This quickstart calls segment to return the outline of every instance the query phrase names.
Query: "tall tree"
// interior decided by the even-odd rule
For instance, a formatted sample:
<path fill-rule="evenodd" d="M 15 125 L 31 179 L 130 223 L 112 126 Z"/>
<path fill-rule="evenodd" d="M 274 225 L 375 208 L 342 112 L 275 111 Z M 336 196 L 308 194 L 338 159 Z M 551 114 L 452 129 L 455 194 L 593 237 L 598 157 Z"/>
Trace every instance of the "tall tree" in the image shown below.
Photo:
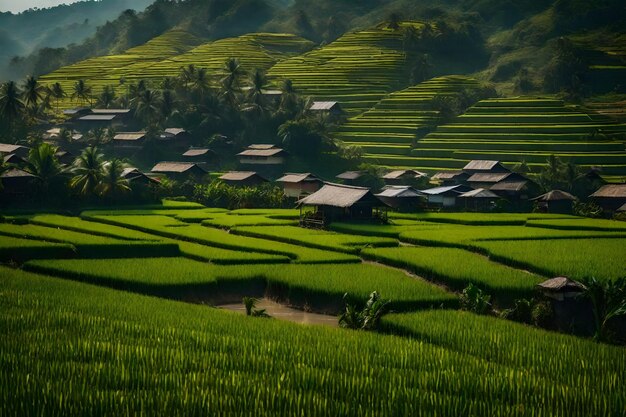
<path fill-rule="evenodd" d="M 226 60 L 223 69 L 225 75 L 222 79 L 222 84 L 228 85 L 231 89 L 238 90 L 241 84 L 241 79 L 245 76 L 246 72 L 240 63 L 238 59 L 234 58 L 230 58 Z"/>
<path fill-rule="evenodd" d="M 97 147 L 88 147 L 75 160 L 71 171 L 74 175 L 70 181 L 70 187 L 77 190 L 81 194 L 87 196 L 91 196 L 95 194 L 96 188 L 100 185 L 103 173 L 104 157 L 99 151 Z"/>
<path fill-rule="evenodd" d="M 16 83 L 12 81 L 3 83 L 0 89 L 0 118 L 6 120 L 10 123 L 21 117 L 22 117 L 25 107 L 24 103 L 21 99 L 21 92 Z"/>
<path fill-rule="evenodd" d="M 105 163 L 102 168 L 102 175 L 100 183 L 98 187 L 98 193 L 102 196 L 108 197 L 114 199 L 120 195 L 129 192 L 130 188 L 127 180 L 121 176 L 125 165 L 118 159 L 114 159 L 109 162 Z"/>
<path fill-rule="evenodd" d="M 56 111 L 58 114 L 59 108 L 59 101 L 67 96 L 67 95 L 62 86 L 59 82 L 55 82 L 50 88 L 50 93 L 52 97 L 56 100 Z"/>
<path fill-rule="evenodd" d="M 97 106 L 107 109 L 112 106 L 116 98 L 116 94 L 114 89 L 111 85 L 106 85 L 99 96 L 97 102 Z"/>
<path fill-rule="evenodd" d="M 72 99 L 79 99 L 82 105 L 87 101 L 91 102 L 92 87 L 87 85 L 84 79 L 80 79 L 75 82 L 73 89 L 73 92 L 71 96 Z"/>
<path fill-rule="evenodd" d="M 161 111 L 161 98 L 158 91 L 146 89 L 138 95 L 135 101 L 135 112 L 136 116 L 149 126 L 151 126 L 159 123 Z"/>
<path fill-rule="evenodd" d="M 45 95 L 46 89 L 44 86 L 39 83 L 37 79 L 33 76 L 29 76 L 24 83 L 22 90 L 24 101 L 27 107 L 36 108 Z"/>
<path fill-rule="evenodd" d="M 29 152 L 26 166 L 26 170 L 32 174 L 37 178 L 42 189 L 42 194 L 46 199 L 49 195 L 50 189 L 63 174 L 63 170 L 56 156 L 57 148 L 47 143 L 43 142 L 32 148 Z"/>

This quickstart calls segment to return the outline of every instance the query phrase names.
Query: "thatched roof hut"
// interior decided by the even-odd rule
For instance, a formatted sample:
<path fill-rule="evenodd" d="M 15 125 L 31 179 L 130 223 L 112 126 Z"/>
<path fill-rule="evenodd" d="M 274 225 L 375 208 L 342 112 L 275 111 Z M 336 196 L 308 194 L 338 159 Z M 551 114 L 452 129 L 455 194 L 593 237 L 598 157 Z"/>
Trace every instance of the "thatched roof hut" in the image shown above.
<path fill-rule="evenodd" d="M 603 186 L 598 190 L 589 196 L 601 206 L 605 212 L 610 213 L 615 211 L 625 204 L 626 204 L 626 184 L 608 184 Z"/>
<path fill-rule="evenodd" d="M 379 199 L 371 192 L 369 188 L 330 183 L 326 183 L 320 190 L 304 198 L 300 199 L 297 203 L 299 207 L 310 206 L 316 208 L 315 216 L 312 217 L 317 221 L 321 221 L 325 224 L 331 221 L 357 219 L 370 219 L 374 217 L 374 208 L 386 207 L 386 204 Z M 302 221 L 306 223 L 306 218 L 301 218 Z"/>
<path fill-rule="evenodd" d="M 257 186 L 263 183 L 268 182 L 268 180 L 256 172 L 252 171 L 231 171 L 226 173 L 218 178 L 229 185 L 239 187 L 252 187 Z"/>
<path fill-rule="evenodd" d="M 541 195 L 532 199 L 532 200 L 537 202 L 537 206 L 541 211 L 549 213 L 557 213 L 568 214 L 573 212 L 573 203 L 578 199 L 570 193 L 560 190 L 552 190 L 547 193 Z"/>

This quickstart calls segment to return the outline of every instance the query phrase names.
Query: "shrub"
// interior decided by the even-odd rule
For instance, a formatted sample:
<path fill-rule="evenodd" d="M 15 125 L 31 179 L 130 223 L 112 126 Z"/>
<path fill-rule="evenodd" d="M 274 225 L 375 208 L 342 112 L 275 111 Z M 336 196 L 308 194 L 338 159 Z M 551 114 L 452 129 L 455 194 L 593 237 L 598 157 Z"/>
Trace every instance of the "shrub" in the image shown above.
<path fill-rule="evenodd" d="M 471 311 L 478 314 L 486 314 L 489 310 L 491 306 L 491 296 L 487 295 L 479 288 L 470 283 L 463 291 L 460 298 L 461 307 L 466 310 Z"/>

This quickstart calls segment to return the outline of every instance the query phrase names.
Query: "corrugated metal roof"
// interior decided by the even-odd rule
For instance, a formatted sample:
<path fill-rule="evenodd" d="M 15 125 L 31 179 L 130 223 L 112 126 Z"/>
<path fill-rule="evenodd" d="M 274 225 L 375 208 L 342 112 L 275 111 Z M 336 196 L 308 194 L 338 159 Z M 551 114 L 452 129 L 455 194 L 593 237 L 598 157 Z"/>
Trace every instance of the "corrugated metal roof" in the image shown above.
<path fill-rule="evenodd" d="M 129 109 L 92 109 L 91 112 L 96 115 L 110 115 L 127 114 L 131 112 L 131 110 Z"/>
<path fill-rule="evenodd" d="M 318 111 L 323 111 L 330 110 L 337 105 L 338 105 L 338 102 L 334 101 L 314 101 L 311 106 L 309 110 Z"/>
<path fill-rule="evenodd" d="M 1 178 L 12 178 L 31 177 L 35 177 L 34 175 L 20 169 L 15 168 L 4 172 L 0 177 Z"/>
<path fill-rule="evenodd" d="M 491 183 L 497 183 L 503 181 L 513 174 L 511 173 L 476 173 L 467 178 L 467 182 Z"/>
<path fill-rule="evenodd" d="M 327 183 L 318 191 L 298 201 L 298 205 L 328 206 L 344 208 L 352 206 L 369 195 L 373 199 L 375 199 L 368 188 L 360 187 L 356 187 L 338 184 Z"/>
<path fill-rule="evenodd" d="M 459 195 L 460 198 L 482 198 L 491 199 L 498 198 L 500 197 L 496 194 L 488 190 L 481 188 L 479 188 Z"/>
<path fill-rule="evenodd" d="M 554 277 L 556 278 L 549 279 L 537 285 L 540 288 L 552 291 L 557 291 L 564 290 L 569 291 L 573 290 L 582 291 L 585 287 L 584 285 L 576 281 L 570 279 L 566 277 Z"/>
<path fill-rule="evenodd" d="M 487 160 L 472 160 L 463 168 L 464 170 L 487 171 L 489 171 L 501 164 L 499 161 Z"/>
<path fill-rule="evenodd" d="M 626 184 L 609 184 L 603 186 L 597 191 L 590 195 L 590 197 L 613 198 L 626 198 Z"/>
<path fill-rule="evenodd" d="M 383 188 L 381 192 L 375 195 L 376 197 L 399 198 L 414 198 L 424 195 L 417 190 L 411 187 L 407 186 L 388 186 Z"/>
<path fill-rule="evenodd" d="M 272 149 L 277 148 L 276 145 L 272 144 L 252 144 L 246 147 L 248 148 L 246 149 L 263 150 L 268 149 Z"/>
<path fill-rule="evenodd" d="M 432 179 L 437 180 L 443 180 L 454 179 L 459 176 L 468 176 L 470 175 L 462 171 L 453 171 L 451 172 L 441 172 L 437 173 L 432 176 Z"/>
<path fill-rule="evenodd" d="M 226 173 L 219 177 L 219 179 L 227 181 L 241 181 L 246 180 L 252 177 L 257 176 L 262 179 L 266 180 L 256 172 L 252 171 L 231 171 Z"/>
<path fill-rule="evenodd" d="M 109 114 L 95 115 L 91 114 L 93 115 L 87 115 L 79 118 L 78 120 L 81 121 L 109 121 L 114 120 L 117 116 L 113 114 Z"/>
<path fill-rule="evenodd" d="M 192 148 L 183 153 L 183 156 L 188 157 L 203 156 L 214 152 L 207 148 Z"/>
<path fill-rule="evenodd" d="M 267 157 L 276 156 L 285 153 L 284 149 L 276 148 L 271 149 L 247 149 L 240 153 L 236 155 L 239 156 L 262 157 Z"/>
<path fill-rule="evenodd" d="M 134 141 L 144 139 L 146 135 L 146 132 L 121 132 L 115 135 L 113 140 L 122 141 Z"/>
<path fill-rule="evenodd" d="M 419 191 L 421 192 L 428 195 L 436 195 L 441 194 L 452 191 L 455 191 L 460 194 L 465 191 L 458 191 L 457 190 L 459 189 L 460 185 L 452 185 L 450 186 L 436 187 L 428 189 L 422 190 Z"/>
<path fill-rule="evenodd" d="M 314 176 L 310 173 L 285 173 L 284 176 L 276 180 L 276 182 L 293 183 L 299 183 L 305 181 L 321 181 L 320 179 Z"/>
<path fill-rule="evenodd" d="M 22 149 L 27 149 L 26 147 L 18 145 L 0 143 L 0 153 L 15 153 L 15 151 Z"/>
<path fill-rule="evenodd" d="M 346 171 L 336 176 L 336 178 L 344 180 L 354 180 L 359 178 L 364 175 L 364 173 L 360 171 Z"/>
<path fill-rule="evenodd" d="M 182 162 L 160 162 L 152 168 L 151 172 L 160 173 L 182 173 L 187 171 L 195 167 L 196 168 L 206 172 L 203 168 L 198 165 L 194 163 Z"/>
<path fill-rule="evenodd" d="M 185 129 L 181 128 L 166 128 L 164 131 L 164 133 L 176 136 L 183 133 L 187 133 L 187 131 Z"/>
<path fill-rule="evenodd" d="M 416 170 L 394 170 L 382 176 L 383 179 L 397 179 L 406 175 L 411 177 L 414 178 L 420 178 L 425 177 L 428 175 L 426 174 Z"/>
<path fill-rule="evenodd" d="M 523 189 L 528 183 L 528 181 L 505 181 L 495 184 L 489 188 L 494 191 L 519 191 Z"/>
<path fill-rule="evenodd" d="M 533 200 L 541 201 L 545 202 L 554 201 L 561 201 L 566 200 L 573 201 L 578 199 L 571 194 L 561 190 L 553 190 L 544 194 L 532 199 Z"/>

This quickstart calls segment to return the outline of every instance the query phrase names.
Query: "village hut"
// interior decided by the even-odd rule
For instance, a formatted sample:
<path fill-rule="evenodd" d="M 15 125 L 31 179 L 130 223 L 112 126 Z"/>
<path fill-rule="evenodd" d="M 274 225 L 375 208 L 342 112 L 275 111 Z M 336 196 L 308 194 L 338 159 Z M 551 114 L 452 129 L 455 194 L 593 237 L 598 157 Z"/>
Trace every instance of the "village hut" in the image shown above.
<path fill-rule="evenodd" d="M 33 175 L 20 169 L 14 168 L 6 171 L 0 175 L 0 181 L 2 185 L 2 193 L 6 194 L 15 195 L 26 194 L 30 192 L 33 183 L 37 178 Z"/>
<path fill-rule="evenodd" d="M 256 172 L 252 171 L 231 171 L 226 173 L 219 177 L 223 182 L 231 186 L 238 187 L 255 187 L 267 182 L 269 182 L 268 180 Z"/>
<path fill-rule="evenodd" d="M 308 227 L 322 227 L 333 221 L 360 220 L 372 220 L 378 217 L 386 217 L 386 205 L 371 192 L 369 188 L 351 186 L 340 184 L 326 183 L 321 189 L 310 195 L 299 200 L 297 203 L 301 211 L 301 225 Z M 315 207 L 314 213 L 306 213 L 303 211 L 304 207 Z"/>
<path fill-rule="evenodd" d="M 573 203 L 578 199 L 570 193 L 560 190 L 552 190 L 535 198 L 531 199 L 537 203 L 539 211 L 547 213 L 552 213 L 571 214 L 573 211 Z"/>
<path fill-rule="evenodd" d="M 580 334 L 591 334 L 594 328 L 593 319 L 593 311 L 590 301 L 581 297 L 581 293 L 585 290 L 585 286 L 579 282 L 570 279 L 566 277 L 556 277 L 537 284 L 537 289 L 544 298 L 549 301 L 552 308 L 553 316 L 553 324 L 556 328 Z"/>
<path fill-rule="evenodd" d="M 22 165 L 26 163 L 25 159 L 15 154 L 8 154 L 2 157 L 4 164 L 18 165 Z"/>
<path fill-rule="evenodd" d="M 463 171 L 450 171 L 448 172 L 439 172 L 432 176 L 432 180 L 439 183 L 442 186 L 446 186 L 466 184 L 467 180 L 471 175 Z"/>
<path fill-rule="evenodd" d="M 510 170 L 503 166 L 500 161 L 486 160 L 473 160 L 464 166 L 463 171 L 470 174 L 481 173 L 495 173 L 499 172 L 501 173 L 506 172 L 510 172 Z"/>
<path fill-rule="evenodd" d="M 180 149 L 185 149 L 189 147 L 193 139 L 192 135 L 186 130 L 182 128 L 166 128 L 159 136 L 159 140 L 163 143 L 175 148 Z"/>
<path fill-rule="evenodd" d="M 342 181 L 344 184 L 349 185 L 355 185 L 355 184 L 359 179 L 365 175 L 365 171 L 345 171 L 345 172 L 338 174 L 335 178 Z"/>
<path fill-rule="evenodd" d="M 625 204 L 626 204 L 626 184 L 608 184 L 603 186 L 598 190 L 589 196 L 591 198 L 603 209 L 606 214 L 610 214 L 614 212 Z"/>
<path fill-rule="evenodd" d="M 498 195 L 487 189 L 479 188 L 459 195 L 458 197 L 464 206 L 466 210 L 470 211 L 481 212 L 492 211 L 496 208 L 496 203 L 501 199 Z"/>
<path fill-rule="evenodd" d="M 29 148 L 24 146 L 18 145 L 0 143 L 0 155 L 5 156 L 10 154 L 14 154 L 22 158 L 27 158 L 29 153 Z"/>
<path fill-rule="evenodd" d="M 436 187 L 419 191 L 427 196 L 429 206 L 435 207 L 452 208 L 457 206 L 457 198 L 462 194 L 472 190 L 470 187 L 463 185 L 451 185 L 453 186 Z"/>
<path fill-rule="evenodd" d="M 487 189 L 498 183 L 505 182 L 515 182 L 528 181 L 525 177 L 519 174 L 510 172 L 481 172 L 472 174 L 466 181 L 467 185 L 471 186 L 471 187 L 476 189 L 483 188 Z"/>
<path fill-rule="evenodd" d="M 305 195 L 311 194 L 317 191 L 321 188 L 323 181 L 310 173 L 285 173 L 285 175 L 275 181 L 283 184 L 284 195 L 288 197 L 299 198 Z"/>
<path fill-rule="evenodd" d="M 57 151 L 55 155 L 60 164 L 68 166 L 73 164 L 75 159 L 74 155 L 68 151 L 63 150 L 61 149 L 57 149 Z"/>
<path fill-rule="evenodd" d="M 127 180 L 129 184 L 133 185 L 138 184 L 142 185 L 147 186 L 151 184 L 158 184 L 157 180 L 148 176 L 136 168 L 132 167 L 127 167 L 122 170 L 121 177 Z"/>
<path fill-rule="evenodd" d="M 186 162 L 159 162 L 152 168 L 151 172 L 155 174 L 163 174 L 172 179 L 179 181 L 184 181 L 193 177 L 197 179 L 201 178 L 207 174 L 207 171 L 196 163 Z"/>
<path fill-rule="evenodd" d="M 323 113 L 328 114 L 332 116 L 340 116 L 344 114 L 343 110 L 338 102 L 334 101 L 314 101 L 309 108 L 309 111 L 319 113 Z"/>
<path fill-rule="evenodd" d="M 188 161 L 199 163 L 207 163 L 215 160 L 217 156 L 215 152 L 208 148 L 202 147 L 190 147 L 187 151 L 182 154 L 183 158 Z"/>
<path fill-rule="evenodd" d="M 399 211 L 412 211 L 418 208 L 425 206 L 427 199 L 425 195 L 411 186 L 406 186 L 390 185 L 384 187 L 381 192 L 374 195 L 389 206 Z"/>
<path fill-rule="evenodd" d="M 146 140 L 146 135 L 147 135 L 145 131 L 140 131 L 138 132 L 121 132 L 116 134 L 113 139 L 113 144 L 116 149 L 121 149 L 136 150 L 142 147 Z"/>
<path fill-rule="evenodd" d="M 382 176 L 382 178 L 387 185 L 409 185 L 407 186 L 415 185 L 421 180 L 428 178 L 428 175 L 422 172 L 416 170 L 412 170 L 395 170 L 387 173 Z"/>
<path fill-rule="evenodd" d="M 237 154 L 240 164 L 267 165 L 281 165 L 285 163 L 287 152 L 271 144 L 255 144 L 247 147 L 247 149 Z"/>

